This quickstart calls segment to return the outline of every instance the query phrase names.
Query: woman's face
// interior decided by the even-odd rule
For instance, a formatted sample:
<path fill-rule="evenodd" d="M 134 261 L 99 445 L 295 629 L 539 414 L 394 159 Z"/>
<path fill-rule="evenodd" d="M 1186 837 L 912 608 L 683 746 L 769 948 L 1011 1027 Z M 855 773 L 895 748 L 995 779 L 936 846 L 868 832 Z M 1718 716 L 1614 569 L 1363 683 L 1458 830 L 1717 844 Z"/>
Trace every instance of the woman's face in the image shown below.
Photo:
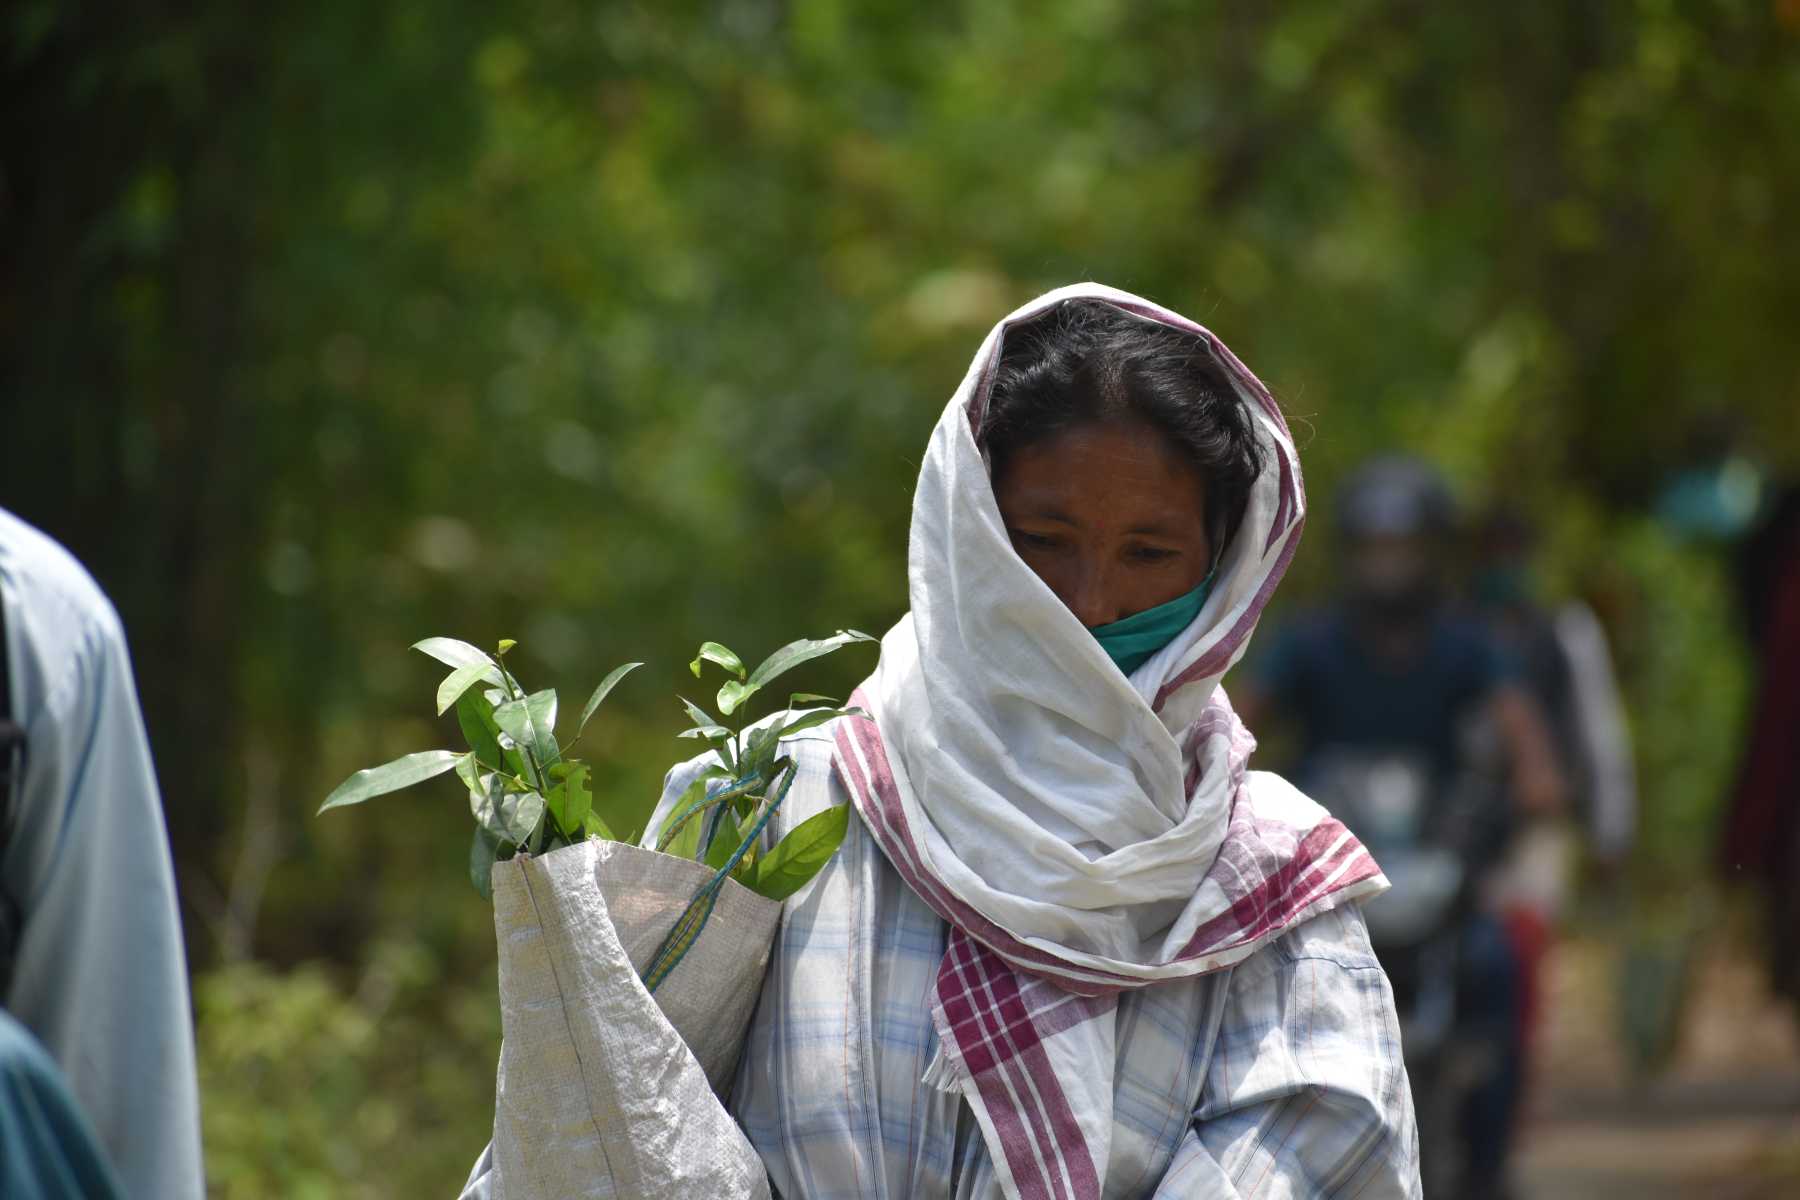
<path fill-rule="evenodd" d="M 1207 531 L 1204 478 L 1166 435 L 1141 421 L 1119 420 L 1079 425 L 1015 450 L 995 483 L 996 500 L 1016 552 L 1087 627 L 1108 624 L 1174 599 L 1199 586 L 1212 566 Z"/>

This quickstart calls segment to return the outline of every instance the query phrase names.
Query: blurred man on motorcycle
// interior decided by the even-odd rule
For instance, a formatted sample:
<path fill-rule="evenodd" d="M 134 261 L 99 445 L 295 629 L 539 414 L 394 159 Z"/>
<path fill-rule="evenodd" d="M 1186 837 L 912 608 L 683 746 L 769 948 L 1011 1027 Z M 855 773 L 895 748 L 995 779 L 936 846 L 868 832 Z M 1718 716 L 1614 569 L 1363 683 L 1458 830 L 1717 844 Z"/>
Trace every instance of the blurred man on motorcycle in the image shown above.
<path fill-rule="evenodd" d="M 1398 456 L 1373 459 L 1354 472 L 1339 494 L 1336 510 L 1341 591 L 1333 603 L 1280 629 L 1238 702 L 1249 725 L 1272 716 L 1296 735 L 1296 781 L 1351 825 L 1394 877 L 1383 842 L 1399 860 L 1409 847 L 1434 841 L 1454 848 L 1455 868 L 1444 867 L 1445 850 L 1411 856 L 1427 867 L 1370 906 L 1370 928 L 1386 961 L 1376 907 L 1389 906 L 1397 938 L 1424 954 L 1434 942 L 1420 923 L 1439 910 L 1447 933 L 1436 944 L 1451 944 L 1454 1023 L 1459 1035 L 1487 1045 L 1486 1065 L 1458 1099 L 1453 1194 L 1470 1197 L 1504 1196 L 1505 1168 L 1520 1084 L 1519 966 L 1499 922 L 1478 903 L 1474 882 L 1494 862 L 1517 818 L 1557 811 L 1563 802 L 1564 783 L 1545 721 L 1502 650 L 1483 626 L 1452 611 L 1445 579 L 1456 513 L 1448 487 L 1430 466 Z M 1497 746 L 1505 787 L 1497 794 L 1467 787 L 1470 732 L 1479 726 Z M 1415 972 L 1389 963 L 1398 992 Z M 1408 793 L 1419 793 L 1424 812 L 1415 818 L 1408 812 Z M 1419 1097 L 1423 1138 L 1425 1109 L 1437 1097 Z M 1423 1167 L 1433 1175 L 1429 1138 Z M 1407 770 L 1421 782 L 1401 787 Z M 1431 1084 L 1415 1075 L 1415 1094 Z"/>

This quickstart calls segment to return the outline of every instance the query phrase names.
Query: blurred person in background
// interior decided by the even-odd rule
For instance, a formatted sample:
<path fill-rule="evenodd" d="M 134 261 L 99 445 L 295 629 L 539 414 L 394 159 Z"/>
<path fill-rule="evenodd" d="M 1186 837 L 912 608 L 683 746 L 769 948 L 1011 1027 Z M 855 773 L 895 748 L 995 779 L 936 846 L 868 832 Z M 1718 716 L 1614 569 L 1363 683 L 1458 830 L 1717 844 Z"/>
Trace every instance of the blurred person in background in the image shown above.
<path fill-rule="evenodd" d="M 1449 542 L 1456 520 L 1449 488 L 1430 466 L 1408 457 L 1390 456 L 1374 459 L 1353 472 L 1339 494 L 1336 514 L 1341 591 L 1332 602 L 1278 630 L 1239 707 L 1249 725 L 1275 717 L 1296 734 L 1296 781 L 1310 793 L 1331 793 L 1333 765 L 1358 756 L 1394 756 L 1420 764 L 1432 802 L 1441 804 L 1467 766 L 1471 731 L 1484 724 L 1495 733 L 1508 791 L 1482 815 L 1483 827 L 1502 831 L 1523 816 L 1558 812 L 1565 788 L 1544 720 L 1502 647 L 1474 620 L 1454 612 L 1447 601 Z M 1458 918 L 1456 1022 L 1492 1049 L 1484 1079 L 1468 1092 L 1459 1115 L 1460 1195 L 1502 1195 L 1521 1079 L 1519 961 L 1497 918 L 1479 908 Z M 1501 838 L 1475 837 L 1491 857 Z M 1475 861 L 1471 875 L 1493 864 Z"/>
<path fill-rule="evenodd" d="M 1503 920 L 1519 965 L 1521 1038 L 1528 1062 L 1542 1014 L 1541 968 L 1572 885 L 1578 838 L 1604 878 L 1616 878 L 1631 848 L 1636 826 L 1636 775 L 1624 708 L 1605 631 L 1593 610 L 1580 600 L 1568 599 L 1551 608 L 1539 601 L 1533 561 L 1537 533 L 1522 513 L 1500 506 L 1478 521 L 1470 598 L 1473 611 L 1515 665 L 1518 679 L 1544 714 L 1569 789 L 1571 821 L 1559 813 L 1540 813 L 1520 825 L 1492 882 L 1490 899 Z"/>
<path fill-rule="evenodd" d="M 204 1192 L 193 1035 L 182 937 L 162 809 L 120 620 L 97 584 L 60 545 L 4 510 L 0 510 L 0 672 L 12 734 L 4 756 L 6 787 L 0 794 L 0 990 L 9 1021 L 0 1024 L 0 1158 L 8 1174 L 6 1195 L 103 1195 L 114 1172 L 122 1195 L 160 1200 L 197 1200 Z M 83 1141 L 89 1127 L 100 1146 Z"/>
<path fill-rule="evenodd" d="M 1740 576 L 1753 659 L 1757 675 L 1748 736 L 1735 793 L 1727 813 L 1723 850 L 1724 865 L 1728 878 L 1748 878 L 1766 890 L 1770 920 L 1768 940 L 1772 983 L 1776 990 L 1800 1006 L 1800 484 L 1790 484 L 1778 494 L 1742 550 Z"/>

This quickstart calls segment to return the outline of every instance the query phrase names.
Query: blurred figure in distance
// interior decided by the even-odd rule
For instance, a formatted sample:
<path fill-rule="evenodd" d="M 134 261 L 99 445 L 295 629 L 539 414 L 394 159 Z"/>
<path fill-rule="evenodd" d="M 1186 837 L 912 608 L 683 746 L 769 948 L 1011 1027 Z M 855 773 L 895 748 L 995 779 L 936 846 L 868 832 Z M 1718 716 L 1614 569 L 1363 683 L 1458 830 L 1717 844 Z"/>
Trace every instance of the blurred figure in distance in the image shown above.
<path fill-rule="evenodd" d="M 1410 457 L 1390 456 L 1370 460 L 1352 474 L 1339 493 L 1336 513 L 1339 592 L 1331 603 L 1279 629 L 1238 705 L 1248 725 L 1273 716 L 1296 734 L 1296 783 L 1325 802 L 1336 786 L 1329 775 L 1347 760 L 1391 757 L 1420 764 L 1431 803 L 1443 806 L 1468 771 L 1472 730 L 1484 726 L 1493 733 L 1506 793 L 1475 816 L 1484 829 L 1505 830 L 1527 816 L 1560 811 L 1565 787 L 1545 721 L 1503 649 L 1480 624 L 1451 610 L 1447 595 L 1449 544 L 1456 522 L 1450 490 L 1432 468 Z M 1458 1099 L 1456 1194 L 1475 1197 L 1502 1196 L 1520 1083 L 1519 963 L 1499 923 L 1490 912 L 1457 912 L 1456 1020 L 1464 1035 L 1488 1045 L 1486 1078 Z M 1465 837 L 1470 877 L 1491 866 L 1500 836 Z M 1425 1115 L 1434 1098 L 1420 1097 L 1423 1166 L 1429 1194 L 1434 1171 Z"/>
<path fill-rule="evenodd" d="M 1521 969 L 1521 1036 L 1528 1060 L 1542 1016 L 1542 965 L 1570 892 L 1577 855 L 1582 848 L 1606 878 L 1616 878 L 1632 846 L 1637 818 L 1636 776 L 1628 727 L 1605 630 L 1592 609 L 1580 600 L 1568 599 L 1551 608 L 1539 600 L 1533 564 L 1536 532 L 1521 512 L 1499 506 L 1477 524 L 1471 594 L 1472 609 L 1517 665 L 1520 680 L 1544 713 L 1570 789 L 1570 820 L 1546 813 L 1521 825 L 1489 893 L 1505 924 Z"/>
<path fill-rule="evenodd" d="M 1748 731 L 1735 792 L 1727 811 L 1722 856 L 1727 879 L 1749 879 L 1764 889 L 1769 917 L 1769 963 L 1773 987 L 1800 1008 L 1800 483 L 1791 483 L 1776 496 L 1742 550 L 1740 577 L 1756 674 Z"/>

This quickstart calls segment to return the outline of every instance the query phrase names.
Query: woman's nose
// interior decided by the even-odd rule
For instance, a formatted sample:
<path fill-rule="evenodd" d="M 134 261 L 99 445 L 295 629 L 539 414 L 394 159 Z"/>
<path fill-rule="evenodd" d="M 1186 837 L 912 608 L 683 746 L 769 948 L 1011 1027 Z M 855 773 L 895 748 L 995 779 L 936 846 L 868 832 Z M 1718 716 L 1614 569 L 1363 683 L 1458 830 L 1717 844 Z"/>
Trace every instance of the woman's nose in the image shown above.
<path fill-rule="evenodd" d="M 1084 625 L 1090 628 L 1108 624 L 1117 619 L 1116 606 L 1110 599 L 1104 571 L 1091 567 L 1083 566 L 1074 574 L 1064 599 L 1070 609 Z"/>

